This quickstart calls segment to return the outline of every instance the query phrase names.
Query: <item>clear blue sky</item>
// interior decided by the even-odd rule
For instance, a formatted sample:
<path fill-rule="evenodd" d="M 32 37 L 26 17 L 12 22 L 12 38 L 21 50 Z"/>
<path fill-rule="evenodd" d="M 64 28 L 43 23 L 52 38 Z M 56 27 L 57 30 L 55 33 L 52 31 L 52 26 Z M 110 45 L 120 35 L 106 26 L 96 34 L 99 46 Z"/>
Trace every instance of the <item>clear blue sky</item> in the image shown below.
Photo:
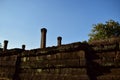
<path fill-rule="evenodd" d="M 22 43 L 23 44 L 26 44 L 26 49 L 30 49 L 39 48 L 40 46 L 40 36 L 41 38 L 40 32 L 41 34 L 40 29 L 44 27 L 47 28 L 47 46 L 56 46 L 57 42 L 57 36 L 62 36 L 63 40 L 62 41 L 63 44 L 67 44 L 69 43 L 87 40 L 89 39 L 88 34 L 90 33 L 93 24 L 102 23 L 110 19 L 120 22 L 120 0 L 0 0 L 0 43 L 3 43 L 4 40 L 9 40 L 8 48 L 10 49 L 13 48 L 21 48 Z"/>

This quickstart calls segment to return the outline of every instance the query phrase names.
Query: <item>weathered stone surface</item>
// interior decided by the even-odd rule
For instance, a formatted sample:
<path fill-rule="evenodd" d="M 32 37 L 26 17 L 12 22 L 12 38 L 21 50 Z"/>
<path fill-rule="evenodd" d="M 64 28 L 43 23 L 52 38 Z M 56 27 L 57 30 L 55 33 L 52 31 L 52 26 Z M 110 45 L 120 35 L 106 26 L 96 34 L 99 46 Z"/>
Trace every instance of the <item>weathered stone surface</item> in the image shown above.
<path fill-rule="evenodd" d="M 50 47 L 41 49 L 42 48 L 30 50 L 17 49 L 13 49 L 5 51 L 4 52 L 1 48 L 0 51 L 0 80 L 119 80 L 120 78 L 120 41 L 118 38 L 117 40 L 113 39 L 112 40 L 110 39 L 106 44 L 107 40 L 99 42 L 89 43 L 80 43 L 80 42 L 64 45 L 54 47 Z"/>

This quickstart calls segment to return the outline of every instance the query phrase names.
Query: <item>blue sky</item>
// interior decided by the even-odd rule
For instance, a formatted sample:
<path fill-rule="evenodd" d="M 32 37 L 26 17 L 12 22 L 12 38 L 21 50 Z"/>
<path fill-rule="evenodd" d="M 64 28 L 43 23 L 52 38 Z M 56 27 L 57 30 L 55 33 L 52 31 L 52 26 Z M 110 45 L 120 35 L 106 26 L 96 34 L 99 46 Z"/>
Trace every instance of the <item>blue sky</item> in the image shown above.
<path fill-rule="evenodd" d="M 65 44 L 81 41 L 87 40 L 89 39 L 88 35 L 91 31 L 93 23 L 94 24 L 101 23 L 99 22 L 103 23 L 108 20 L 112 19 L 116 21 L 120 22 L 120 0 L 0 0 L 0 43 L 3 43 L 4 40 L 9 40 L 8 48 L 10 49 L 13 48 L 21 48 L 21 45 L 24 44 L 26 45 L 26 49 L 30 49 L 39 48 L 40 46 L 40 39 L 41 35 L 40 29 L 44 27 L 47 28 L 47 46 L 56 46 L 57 44 L 57 38 L 58 36 L 62 36 L 62 43 Z"/>

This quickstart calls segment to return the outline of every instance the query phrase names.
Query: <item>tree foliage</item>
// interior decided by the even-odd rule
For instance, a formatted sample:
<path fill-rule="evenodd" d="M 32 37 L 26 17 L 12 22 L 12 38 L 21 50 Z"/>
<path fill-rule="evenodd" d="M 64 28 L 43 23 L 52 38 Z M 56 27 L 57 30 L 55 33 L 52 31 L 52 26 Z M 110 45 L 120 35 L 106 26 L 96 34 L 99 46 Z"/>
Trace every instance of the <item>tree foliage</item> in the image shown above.
<path fill-rule="evenodd" d="M 93 25 L 93 28 L 90 34 L 89 33 L 90 38 L 89 41 L 98 40 L 105 39 L 113 37 L 120 37 L 120 24 L 117 22 L 113 20 L 109 20 L 108 22 L 107 20 L 105 24 L 101 23 L 100 23 Z"/>
<path fill-rule="evenodd" d="M 0 42 L 0 48 L 2 48 L 2 44 Z"/>

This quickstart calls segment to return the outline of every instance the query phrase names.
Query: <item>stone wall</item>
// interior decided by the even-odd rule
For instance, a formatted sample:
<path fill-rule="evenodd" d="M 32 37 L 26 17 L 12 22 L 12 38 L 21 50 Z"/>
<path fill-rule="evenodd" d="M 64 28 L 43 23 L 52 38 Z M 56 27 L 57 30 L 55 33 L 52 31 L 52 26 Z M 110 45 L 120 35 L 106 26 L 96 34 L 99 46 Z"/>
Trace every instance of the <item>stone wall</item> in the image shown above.
<path fill-rule="evenodd" d="M 120 78 L 120 41 L 119 39 L 111 40 L 111 42 L 109 38 L 109 42 L 108 40 L 92 42 L 90 43 L 80 43 L 80 42 L 64 45 L 59 46 L 55 47 L 49 47 L 42 49 L 42 48 L 30 50 L 16 49 L 9 50 L 5 51 L 0 50 L 0 80 L 119 80 Z"/>
<path fill-rule="evenodd" d="M 119 74 L 120 76 L 120 38 L 110 38 L 112 39 L 108 39 L 100 41 L 96 41 L 89 43 L 90 46 L 92 51 L 90 52 L 94 52 L 91 54 L 92 53 L 88 52 L 89 55 L 88 56 L 93 58 L 91 59 L 86 61 L 91 61 L 90 65 L 91 64 L 92 64 L 92 68 L 89 69 L 95 72 L 89 74 L 93 74 L 94 75 L 91 75 L 95 77 L 96 74 L 96 79 L 97 80 L 119 80 L 120 78 Z M 94 53 L 94 56 L 90 56 L 93 54 Z M 87 50 L 89 51 L 91 50 Z M 92 69 L 93 68 L 95 69 Z"/>
<path fill-rule="evenodd" d="M 0 51 L 0 80 L 13 80 L 15 75 L 16 75 L 16 71 L 17 71 L 16 68 L 17 70 L 17 65 L 18 63 L 17 62 L 19 54 L 21 54 L 22 50 L 16 49 L 14 50 L 10 50 L 2 52 L 4 51 Z M 17 77 L 18 76 L 16 76 L 16 77 Z"/>

